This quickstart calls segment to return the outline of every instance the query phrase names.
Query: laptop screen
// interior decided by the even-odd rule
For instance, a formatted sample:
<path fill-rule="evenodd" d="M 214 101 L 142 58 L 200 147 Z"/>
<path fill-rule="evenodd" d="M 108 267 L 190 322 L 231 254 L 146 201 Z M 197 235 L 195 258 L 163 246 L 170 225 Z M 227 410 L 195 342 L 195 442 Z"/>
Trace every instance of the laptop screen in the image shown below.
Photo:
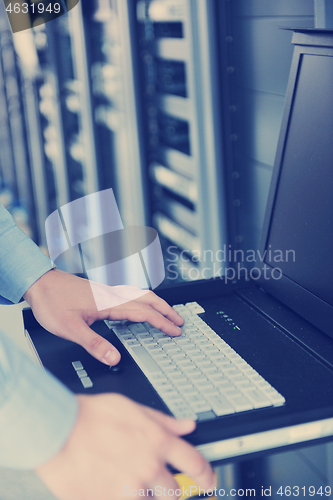
<path fill-rule="evenodd" d="M 283 166 L 281 170 L 279 184 L 274 206 L 268 242 L 274 254 L 277 266 L 282 269 L 282 273 L 329 303 L 333 305 L 333 94 L 331 88 L 327 97 L 323 96 L 322 77 L 328 82 L 333 82 L 333 57 L 304 55 L 302 59 L 301 76 L 298 81 L 284 154 Z M 266 253 L 267 261 L 270 253 Z"/>
<path fill-rule="evenodd" d="M 286 101 L 286 106 L 274 171 L 263 235 L 261 252 L 265 252 L 264 263 L 272 268 L 279 268 L 279 273 L 275 273 L 275 279 L 261 279 L 261 285 L 303 316 L 332 336 L 331 322 L 333 318 L 333 95 L 330 84 L 333 80 L 333 53 L 323 55 L 305 53 L 294 59 L 297 69 L 292 75 Z"/>

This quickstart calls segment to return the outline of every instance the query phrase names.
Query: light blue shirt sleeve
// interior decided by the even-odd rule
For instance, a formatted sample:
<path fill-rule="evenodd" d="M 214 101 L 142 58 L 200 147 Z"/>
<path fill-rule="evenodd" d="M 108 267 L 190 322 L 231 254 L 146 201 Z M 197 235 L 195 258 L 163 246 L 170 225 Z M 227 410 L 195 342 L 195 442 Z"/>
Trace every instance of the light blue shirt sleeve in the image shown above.
<path fill-rule="evenodd" d="M 53 267 L 52 262 L 24 232 L 17 227 L 10 214 L 6 210 L 0 203 L 0 304 L 18 303 L 29 287 L 43 275 Z"/>
<path fill-rule="evenodd" d="M 9 468 L 22 469 L 33 469 L 51 459 L 65 444 L 73 428 L 77 417 L 78 407 L 77 401 L 73 394 L 69 391 L 49 373 L 37 366 L 4 335 L 0 332 L 0 466 Z"/>
<path fill-rule="evenodd" d="M 78 408 L 76 397 L 50 374 L 37 366 L 23 353 L 15 347 L 9 339 L 0 332 L 0 466 L 18 469 L 33 469 L 49 460 L 63 447 L 76 421 Z M 18 302 L 30 286 L 53 267 L 52 263 L 34 243 L 17 227 L 9 213 L 0 205 L 0 304 Z"/>

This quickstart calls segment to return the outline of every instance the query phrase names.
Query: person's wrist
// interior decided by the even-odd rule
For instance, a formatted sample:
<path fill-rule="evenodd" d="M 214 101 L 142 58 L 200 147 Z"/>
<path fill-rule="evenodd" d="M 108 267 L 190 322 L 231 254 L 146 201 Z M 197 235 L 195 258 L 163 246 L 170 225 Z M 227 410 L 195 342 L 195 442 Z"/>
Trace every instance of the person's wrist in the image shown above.
<path fill-rule="evenodd" d="M 24 294 L 23 297 L 27 302 L 30 306 L 35 297 L 43 293 L 43 290 L 50 280 L 52 280 L 52 275 L 53 277 L 54 272 L 57 272 L 56 268 L 52 268 L 54 269 L 49 270 L 37 279 L 28 289 Z"/>

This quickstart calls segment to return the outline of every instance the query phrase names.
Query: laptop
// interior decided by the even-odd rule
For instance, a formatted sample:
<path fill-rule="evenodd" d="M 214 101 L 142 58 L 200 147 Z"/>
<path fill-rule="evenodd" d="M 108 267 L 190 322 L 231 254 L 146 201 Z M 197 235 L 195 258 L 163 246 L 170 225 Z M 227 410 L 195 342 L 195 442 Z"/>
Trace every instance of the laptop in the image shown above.
<path fill-rule="evenodd" d="M 332 259 L 333 237 L 333 139 L 333 102 L 330 83 L 333 79 L 333 33 L 326 30 L 295 30 L 293 37 L 295 48 L 280 135 L 260 247 L 256 254 L 255 268 L 249 273 L 244 270 L 244 276 L 226 276 L 157 289 L 157 293 L 186 316 L 184 343 L 193 344 L 192 334 L 208 351 L 221 367 L 238 364 L 242 373 L 235 376 L 245 388 L 244 375 L 256 381 L 257 387 L 273 397 L 271 404 L 255 404 L 252 390 L 251 409 L 245 406 L 239 411 L 216 411 L 202 407 L 195 432 L 185 438 L 198 448 L 209 461 L 218 463 L 235 458 L 331 439 L 333 435 L 333 270 Z M 118 368 L 114 370 L 98 362 L 79 346 L 49 334 L 35 321 L 29 309 L 24 314 L 25 327 L 43 365 L 75 393 L 119 392 L 138 402 L 168 413 L 176 413 L 177 405 L 168 405 L 156 389 L 164 383 L 159 372 L 148 381 L 149 361 L 136 362 L 137 354 L 143 354 L 144 340 L 161 354 L 161 345 L 156 346 L 155 340 L 168 342 L 164 335 L 144 324 L 96 322 L 92 328 L 113 343 L 123 356 Z M 178 357 L 184 360 L 183 353 L 178 351 Z M 214 346 L 207 346 L 206 337 Z M 224 400 L 220 399 L 220 409 Z"/>

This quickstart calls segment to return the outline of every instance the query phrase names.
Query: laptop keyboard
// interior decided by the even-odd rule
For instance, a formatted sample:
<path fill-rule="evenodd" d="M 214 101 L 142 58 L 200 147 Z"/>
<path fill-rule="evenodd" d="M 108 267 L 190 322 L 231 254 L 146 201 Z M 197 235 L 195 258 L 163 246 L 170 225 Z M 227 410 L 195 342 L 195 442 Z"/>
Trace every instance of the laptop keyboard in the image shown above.
<path fill-rule="evenodd" d="M 284 404 L 286 400 L 212 329 L 197 315 L 206 311 L 197 303 L 192 302 L 185 305 L 181 304 L 172 307 L 185 319 L 181 337 L 171 337 L 147 323 L 132 323 L 122 324 L 106 321 L 146 376 L 166 405 L 176 418 L 189 418 L 200 421 L 211 419 L 225 415 Z"/>

